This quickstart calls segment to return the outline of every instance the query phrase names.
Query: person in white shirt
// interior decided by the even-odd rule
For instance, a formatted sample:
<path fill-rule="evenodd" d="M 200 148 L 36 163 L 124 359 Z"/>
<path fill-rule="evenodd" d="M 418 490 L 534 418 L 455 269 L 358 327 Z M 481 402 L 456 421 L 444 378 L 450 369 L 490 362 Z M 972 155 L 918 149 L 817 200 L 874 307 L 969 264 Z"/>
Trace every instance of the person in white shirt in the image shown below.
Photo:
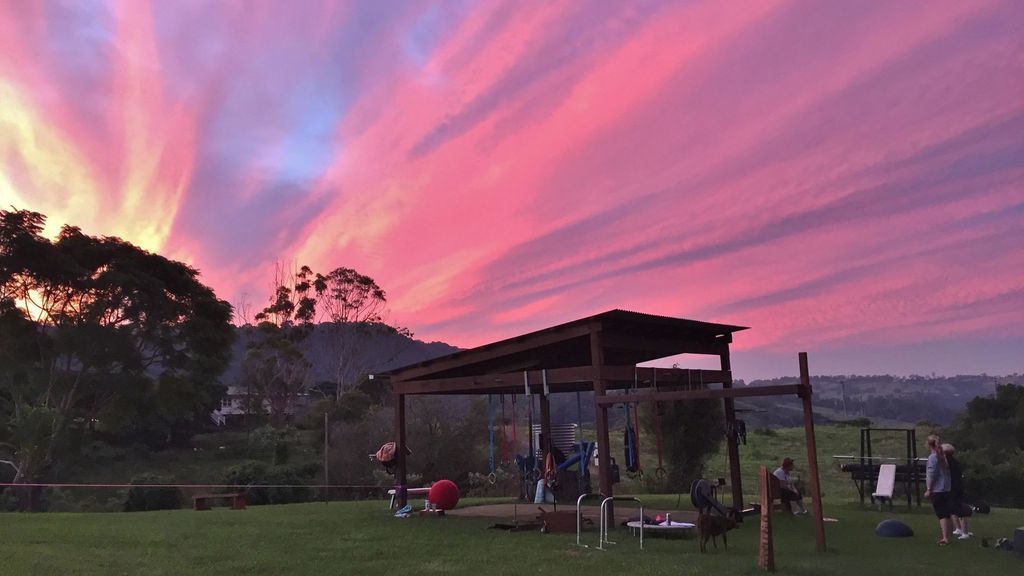
<path fill-rule="evenodd" d="M 781 466 L 772 473 L 779 481 L 781 492 L 780 496 L 784 504 L 788 504 L 794 515 L 803 515 L 808 513 L 802 501 L 802 495 L 796 484 L 794 478 L 790 475 L 794 467 L 794 462 L 791 458 L 787 457 L 783 461 Z"/>

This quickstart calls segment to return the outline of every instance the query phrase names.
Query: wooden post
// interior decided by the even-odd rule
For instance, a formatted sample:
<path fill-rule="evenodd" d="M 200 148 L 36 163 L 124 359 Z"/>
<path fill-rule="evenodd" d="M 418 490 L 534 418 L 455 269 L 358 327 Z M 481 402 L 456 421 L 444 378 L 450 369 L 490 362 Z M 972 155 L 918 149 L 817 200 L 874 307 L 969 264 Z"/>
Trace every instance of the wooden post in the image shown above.
<path fill-rule="evenodd" d="M 735 400 L 731 398 L 724 398 L 724 406 L 727 428 L 730 432 L 727 437 L 727 449 L 733 505 L 736 510 L 742 510 L 744 506 L 738 444 L 738 439 L 735 433 L 736 425 Z M 722 387 L 726 389 L 732 389 L 731 362 L 728 349 L 720 357 L 721 370 L 727 374 Z"/>
<path fill-rule="evenodd" d="M 407 503 L 407 487 L 406 452 L 405 394 L 394 394 L 395 414 L 395 441 L 396 445 L 395 464 L 395 495 L 398 508 L 404 507 Z"/>
<path fill-rule="evenodd" d="M 595 412 L 596 438 L 598 446 L 599 483 L 600 493 L 607 497 L 613 496 L 613 489 L 611 469 L 611 454 L 607 406 L 595 402 Z M 606 390 L 606 382 L 603 371 L 604 357 L 600 333 L 596 327 L 591 330 L 590 338 L 592 365 L 594 369 L 594 379 L 593 386 L 595 398 L 604 395 Z M 614 518 L 613 503 L 609 502 L 606 521 L 614 526 Z"/>
<path fill-rule="evenodd" d="M 327 411 L 324 414 L 324 452 L 323 456 L 324 476 L 324 503 L 328 505 L 329 499 L 329 462 L 328 458 L 329 450 L 329 417 Z"/>
<path fill-rule="evenodd" d="M 759 466 L 761 516 L 759 548 L 759 567 L 764 571 L 774 572 L 775 568 L 772 527 L 772 518 L 773 496 L 771 492 L 770 473 L 765 466 Z"/>
<path fill-rule="evenodd" d="M 821 498 L 820 483 L 814 427 L 812 401 L 812 389 L 810 381 L 807 356 L 807 352 L 800 352 L 799 357 L 801 388 L 800 396 L 803 402 L 804 422 L 807 451 L 808 472 L 810 476 L 811 492 L 816 535 L 816 551 L 821 552 L 826 552 L 826 545 L 824 525 L 824 516 Z"/>

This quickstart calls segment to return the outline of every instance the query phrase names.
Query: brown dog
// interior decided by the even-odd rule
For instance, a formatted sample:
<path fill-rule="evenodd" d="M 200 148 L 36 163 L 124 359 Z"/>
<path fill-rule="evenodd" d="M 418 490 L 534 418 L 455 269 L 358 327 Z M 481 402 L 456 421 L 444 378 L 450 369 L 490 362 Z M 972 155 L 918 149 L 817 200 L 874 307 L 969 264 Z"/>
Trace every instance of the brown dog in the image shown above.
<path fill-rule="evenodd" d="M 721 535 L 726 550 L 727 548 L 727 532 L 732 529 L 736 528 L 737 524 L 735 518 L 709 514 L 700 514 L 697 519 L 697 530 L 699 542 L 699 548 L 701 553 L 706 552 L 706 542 L 711 539 L 715 548 L 717 549 L 717 536 Z"/>

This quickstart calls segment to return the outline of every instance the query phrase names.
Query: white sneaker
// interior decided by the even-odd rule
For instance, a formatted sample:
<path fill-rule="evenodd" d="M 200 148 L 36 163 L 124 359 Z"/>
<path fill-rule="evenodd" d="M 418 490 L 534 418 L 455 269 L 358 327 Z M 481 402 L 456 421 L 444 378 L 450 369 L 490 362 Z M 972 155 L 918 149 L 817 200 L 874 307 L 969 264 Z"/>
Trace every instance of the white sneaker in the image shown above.
<path fill-rule="evenodd" d="M 970 533 L 963 533 L 958 536 L 959 541 L 960 540 L 965 540 L 970 538 Z"/>
<path fill-rule="evenodd" d="M 958 528 L 953 531 L 953 533 L 954 535 L 959 536 L 963 535 L 963 532 Z"/>

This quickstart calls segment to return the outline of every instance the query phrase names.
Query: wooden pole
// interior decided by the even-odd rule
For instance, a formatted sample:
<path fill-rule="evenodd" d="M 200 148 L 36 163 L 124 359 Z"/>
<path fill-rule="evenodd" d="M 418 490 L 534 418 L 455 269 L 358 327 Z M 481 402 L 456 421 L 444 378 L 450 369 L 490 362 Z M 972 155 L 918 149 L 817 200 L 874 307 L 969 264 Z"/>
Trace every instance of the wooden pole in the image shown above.
<path fill-rule="evenodd" d="M 806 440 L 808 469 L 810 477 L 812 502 L 816 536 L 816 549 L 819 553 L 826 551 L 826 545 L 824 525 L 824 516 L 821 498 L 820 483 L 814 427 L 812 401 L 812 388 L 810 382 L 807 354 L 806 352 L 800 352 L 799 357 L 801 388 L 800 396 L 803 402 L 804 422 Z"/>
<path fill-rule="evenodd" d="M 608 423 L 607 405 L 600 405 L 595 402 L 595 414 L 596 438 L 598 446 L 599 483 L 600 493 L 607 497 L 613 496 L 613 489 L 611 467 L 611 453 Z M 604 359 L 603 349 L 600 332 L 595 328 L 590 335 L 592 365 L 594 369 L 594 393 L 596 398 L 605 394 L 606 382 L 603 371 Z M 614 526 L 614 518 L 613 503 L 609 502 L 606 521 Z"/>
<path fill-rule="evenodd" d="M 728 433 L 727 438 L 727 448 L 732 496 L 732 507 L 737 510 L 742 510 L 744 507 L 741 475 L 736 422 L 735 402 L 734 398 L 724 398 L 724 407 Z M 720 355 L 721 370 L 727 374 L 723 382 L 723 388 L 732 389 L 731 364 L 729 352 L 727 351 Z"/>
<path fill-rule="evenodd" d="M 759 466 L 761 516 L 759 548 L 759 566 L 762 571 L 775 572 L 775 566 L 772 525 L 772 516 L 773 496 L 771 492 L 770 473 L 765 466 Z"/>
<path fill-rule="evenodd" d="M 396 428 L 395 433 L 396 452 L 395 459 L 396 463 L 395 476 L 395 482 L 396 500 L 399 508 L 404 507 L 407 503 L 406 441 L 405 410 L 405 394 L 394 394 L 395 416 L 395 424 Z"/>

